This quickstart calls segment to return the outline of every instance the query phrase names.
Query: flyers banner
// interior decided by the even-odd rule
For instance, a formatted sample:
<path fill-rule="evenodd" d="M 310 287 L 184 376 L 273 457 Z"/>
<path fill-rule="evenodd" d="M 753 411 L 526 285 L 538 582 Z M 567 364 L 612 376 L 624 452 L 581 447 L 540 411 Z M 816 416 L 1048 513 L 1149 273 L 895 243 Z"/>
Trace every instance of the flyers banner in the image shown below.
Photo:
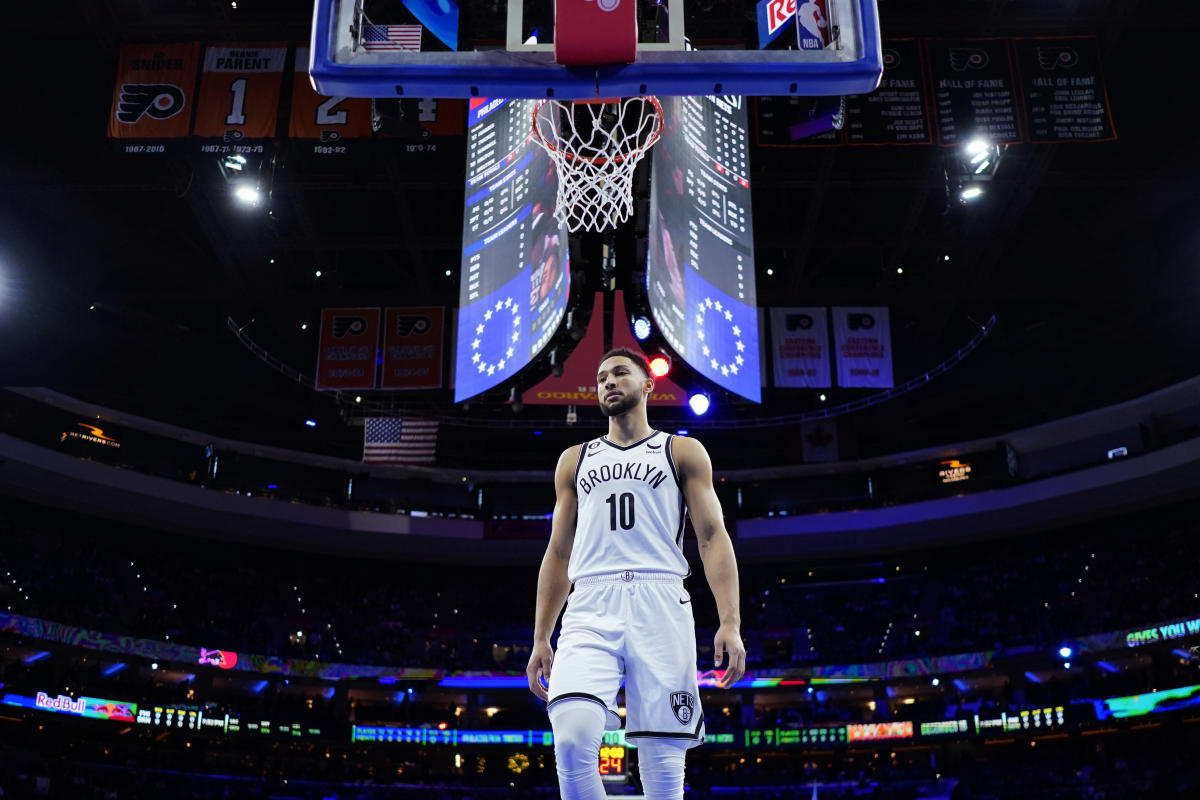
<path fill-rule="evenodd" d="M 826 308 L 798 308 L 770 308 L 774 373 L 775 387 L 798 388 L 831 388 L 831 365 Z"/>
<path fill-rule="evenodd" d="M 317 367 L 316 388 L 320 390 L 371 389 L 376 386 L 376 368 L 378 349 L 380 314 L 380 308 L 334 308 L 322 310 L 319 352 Z"/>
<path fill-rule="evenodd" d="M 122 45 L 107 134 L 113 140 L 140 140 L 136 142 L 119 142 L 118 147 L 121 152 L 133 154 L 159 154 L 167 152 L 176 143 L 170 142 L 188 137 L 195 90 L 200 48 L 199 43 L 178 43 L 174 44 Z"/>
<path fill-rule="evenodd" d="M 1007 39 L 990 38 L 986 39 L 924 39 L 934 90 L 934 116 L 937 126 L 939 144 L 949 146 L 966 142 L 977 136 L 985 137 L 995 144 L 1020 142 L 1015 84 Z"/>
<path fill-rule="evenodd" d="M 260 154 L 264 152 L 264 143 L 275 136 L 284 66 L 288 48 L 283 45 L 234 44 L 207 48 L 204 57 L 193 134 L 200 139 L 199 150 L 204 153 L 223 154 L 231 153 Z"/>
<path fill-rule="evenodd" d="M 842 387 L 857 387 L 888 388 L 894 385 L 893 378 L 889 312 L 888 308 L 836 307 L 832 309 L 837 366 L 838 385 Z"/>
<path fill-rule="evenodd" d="M 883 42 L 882 53 L 884 71 L 878 89 L 868 94 L 847 97 L 846 120 L 847 142 L 852 145 L 899 145 L 930 144 L 932 140 L 932 128 L 929 119 L 929 106 L 924 93 L 924 68 L 921 49 L 916 39 L 894 39 Z"/>
<path fill-rule="evenodd" d="M 289 135 L 292 139 L 309 140 L 303 143 L 302 152 L 318 156 L 342 156 L 348 153 L 348 142 L 354 139 L 369 138 L 372 134 L 370 100 L 359 98 L 331 97 L 320 95 L 314 90 L 308 74 L 309 47 L 297 47 L 295 61 Z"/>
<path fill-rule="evenodd" d="M 385 309 L 383 369 L 381 388 L 399 390 L 440 388 L 442 384 L 444 309 L 440 307 L 406 307 Z"/>
<path fill-rule="evenodd" d="M 1057 37 L 1053 38 L 1018 38 L 1014 40 L 1017 66 L 1023 91 L 1025 120 L 1030 141 L 1036 143 L 1050 142 L 1111 141 L 1117 138 L 1113 125 L 1095 37 Z"/>

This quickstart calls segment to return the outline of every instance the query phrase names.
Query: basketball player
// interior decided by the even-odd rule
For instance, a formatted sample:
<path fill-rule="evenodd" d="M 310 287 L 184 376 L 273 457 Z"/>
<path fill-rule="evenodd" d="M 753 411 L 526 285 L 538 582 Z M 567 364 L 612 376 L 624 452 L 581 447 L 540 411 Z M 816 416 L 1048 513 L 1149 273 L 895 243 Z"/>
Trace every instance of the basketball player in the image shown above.
<path fill-rule="evenodd" d="M 685 512 L 691 516 L 706 576 L 719 608 L 720 626 L 714 639 L 715 667 L 728 660 L 719 686 L 731 687 L 745 673 L 745 649 L 740 635 L 739 588 L 736 560 L 712 483 L 712 466 L 706 451 L 697 440 L 656 431 L 648 425 L 646 405 L 654 383 L 643 355 L 620 347 L 605 354 L 598 368 L 597 385 L 600 408 L 609 421 L 608 434 L 565 450 L 555 472 L 556 501 L 550 541 L 539 571 L 533 650 L 526 670 L 530 691 L 548 702 L 562 800 L 601 800 L 606 796 L 597 765 L 603 731 L 621 728 L 614 702 L 623 676 L 626 684 L 626 737 L 637 744 L 643 789 L 648 800 L 682 800 L 685 752 L 705 739 L 697 685 L 695 629 L 691 606 L 682 581 L 691 571 L 682 551 Z M 551 634 L 570 591 L 556 655 L 550 644 Z"/>

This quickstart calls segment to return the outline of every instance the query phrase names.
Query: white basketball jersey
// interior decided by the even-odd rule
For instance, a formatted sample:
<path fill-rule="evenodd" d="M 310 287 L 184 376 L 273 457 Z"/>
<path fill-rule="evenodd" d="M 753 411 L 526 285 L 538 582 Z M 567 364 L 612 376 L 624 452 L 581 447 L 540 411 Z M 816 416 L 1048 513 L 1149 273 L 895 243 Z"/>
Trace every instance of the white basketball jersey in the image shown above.
<path fill-rule="evenodd" d="M 600 437 L 582 445 L 575 475 L 578 508 L 575 536 L 568 568 L 568 579 L 573 582 L 587 576 L 629 570 L 669 572 L 685 577 L 691 573 L 682 546 L 686 508 L 683 494 L 671 451 L 674 436 L 657 431 L 646 438 L 625 448 Z"/>

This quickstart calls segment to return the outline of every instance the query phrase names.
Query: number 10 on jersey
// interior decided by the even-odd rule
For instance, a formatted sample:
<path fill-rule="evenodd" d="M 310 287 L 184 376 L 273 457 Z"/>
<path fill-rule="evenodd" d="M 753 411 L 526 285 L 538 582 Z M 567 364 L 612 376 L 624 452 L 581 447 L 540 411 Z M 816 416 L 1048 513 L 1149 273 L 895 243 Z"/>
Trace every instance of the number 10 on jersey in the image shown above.
<path fill-rule="evenodd" d="M 615 493 L 608 496 L 605 501 L 608 505 L 610 514 L 610 531 L 616 531 L 619 527 L 623 530 L 631 530 L 635 523 L 635 498 L 633 493 L 627 492 L 619 495 Z"/>

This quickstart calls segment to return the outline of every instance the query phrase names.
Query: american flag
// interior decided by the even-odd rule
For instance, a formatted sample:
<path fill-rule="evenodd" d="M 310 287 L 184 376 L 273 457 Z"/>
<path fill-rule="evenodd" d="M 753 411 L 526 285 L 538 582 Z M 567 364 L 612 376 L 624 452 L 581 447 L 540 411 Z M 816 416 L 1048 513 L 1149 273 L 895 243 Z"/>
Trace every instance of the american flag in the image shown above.
<path fill-rule="evenodd" d="M 363 30 L 362 41 L 364 48 L 369 51 L 395 51 L 399 50 L 414 51 L 420 51 L 422 25 L 384 25 L 364 24 Z"/>
<path fill-rule="evenodd" d="M 363 461 L 369 463 L 415 464 L 433 464 L 435 459 L 438 421 L 434 419 L 393 417 L 389 418 L 366 418 L 365 427 Z"/>

